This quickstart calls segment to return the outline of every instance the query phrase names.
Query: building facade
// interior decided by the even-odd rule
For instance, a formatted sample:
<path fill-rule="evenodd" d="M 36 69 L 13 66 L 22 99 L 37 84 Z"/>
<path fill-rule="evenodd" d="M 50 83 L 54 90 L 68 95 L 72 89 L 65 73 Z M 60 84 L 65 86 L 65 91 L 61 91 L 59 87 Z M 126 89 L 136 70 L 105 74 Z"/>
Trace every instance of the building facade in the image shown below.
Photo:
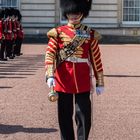
<path fill-rule="evenodd" d="M 93 0 L 92 9 L 90 12 L 89 17 L 84 20 L 83 22 L 94 28 L 96 28 L 102 35 L 129 36 L 140 36 L 140 0 Z M 59 0 L 0 0 L 0 4 L 1 8 L 10 7 L 14 7 L 20 9 L 22 16 L 23 16 L 22 21 L 23 26 L 25 31 L 25 34 L 31 34 L 36 35 L 41 34 L 45 34 L 50 28 L 66 23 L 65 19 L 61 16 L 61 12 L 59 8 Z"/>

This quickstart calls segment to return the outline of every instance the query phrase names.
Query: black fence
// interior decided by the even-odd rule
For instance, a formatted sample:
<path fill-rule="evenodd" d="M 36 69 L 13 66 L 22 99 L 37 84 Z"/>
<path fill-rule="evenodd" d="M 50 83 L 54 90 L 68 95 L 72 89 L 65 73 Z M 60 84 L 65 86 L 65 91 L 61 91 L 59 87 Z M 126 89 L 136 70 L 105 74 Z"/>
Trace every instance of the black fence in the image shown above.
<path fill-rule="evenodd" d="M 103 35 L 101 40 L 100 41 L 101 44 L 140 44 L 140 36 L 123 36 L 107 35 Z M 23 43 L 36 43 L 40 44 L 40 43 L 44 44 L 48 42 L 48 39 L 46 35 L 45 34 L 41 34 L 39 35 L 25 35 L 25 39 L 24 37 Z"/>

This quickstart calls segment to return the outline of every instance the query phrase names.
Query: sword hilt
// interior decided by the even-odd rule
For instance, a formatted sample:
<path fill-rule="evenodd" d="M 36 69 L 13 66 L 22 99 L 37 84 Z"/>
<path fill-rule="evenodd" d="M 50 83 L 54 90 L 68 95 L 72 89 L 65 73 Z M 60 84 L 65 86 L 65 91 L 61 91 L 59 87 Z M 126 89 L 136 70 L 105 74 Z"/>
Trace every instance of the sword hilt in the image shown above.
<path fill-rule="evenodd" d="M 48 97 L 49 101 L 54 102 L 58 100 L 58 94 L 55 90 L 54 92 L 54 87 L 52 85 L 50 88 L 50 93 L 49 91 Z"/>

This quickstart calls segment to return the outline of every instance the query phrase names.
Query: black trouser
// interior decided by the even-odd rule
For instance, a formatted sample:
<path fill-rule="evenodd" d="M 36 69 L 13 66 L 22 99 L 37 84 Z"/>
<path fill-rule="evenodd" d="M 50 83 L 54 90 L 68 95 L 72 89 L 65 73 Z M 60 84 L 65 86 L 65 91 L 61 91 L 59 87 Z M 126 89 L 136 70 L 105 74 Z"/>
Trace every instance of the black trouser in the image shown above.
<path fill-rule="evenodd" d="M 73 122 L 72 117 L 73 119 L 73 109 L 74 111 L 73 102 L 73 96 L 75 96 L 75 119 L 77 127 L 77 136 L 78 140 L 88 140 L 88 137 L 91 126 L 91 105 L 90 96 L 90 92 L 83 93 L 79 94 L 68 94 L 60 92 L 58 92 L 59 96 L 58 103 L 58 118 L 60 130 L 61 136 L 61 140 L 75 140 L 74 133 Z"/>
<path fill-rule="evenodd" d="M 13 55 L 13 45 L 12 47 L 13 43 L 12 40 L 6 40 L 5 43 L 6 47 L 7 57 L 9 57 Z"/>
<path fill-rule="evenodd" d="M 1 43 L 0 56 L 1 60 L 2 59 L 6 58 L 6 47 L 4 39 Z"/>
<path fill-rule="evenodd" d="M 23 39 L 19 38 L 17 38 L 15 42 L 16 45 L 14 50 L 14 54 L 19 55 L 20 55 L 21 51 L 21 47 Z"/>

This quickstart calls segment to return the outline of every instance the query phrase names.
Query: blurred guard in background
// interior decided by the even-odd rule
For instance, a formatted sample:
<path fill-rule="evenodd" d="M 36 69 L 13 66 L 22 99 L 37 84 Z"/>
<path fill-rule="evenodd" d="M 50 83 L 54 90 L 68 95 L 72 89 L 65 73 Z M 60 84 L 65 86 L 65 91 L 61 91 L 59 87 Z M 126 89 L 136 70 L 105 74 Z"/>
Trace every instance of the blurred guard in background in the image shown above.
<path fill-rule="evenodd" d="M 75 137 L 73 125 L 73 117 L 74 105 L 75 107 L 75 119 L 77 126 L 77 136 L 78 140 L 88 140 L 88 138 L 91 126 L 91 106 L 90 93 L 91 85 L 90 80 L 90 65 L 92 66 L 96 80 L 96 93 L 99 94 L 103 93 L 104 87 L 103 69 L 101 59 L 101 55 L 98 43 L 98 41 L 100 38 L 100 34 L 93 29 L 81 23 L 84 18 L 88 16 L 92 4 L 92 0 L 60 0 L 60 6 L 64 17 L 68 20 L 68 24 L 54 28 L 47 33 L 49 40 L 46 50 L 45 64 L 46 72 L 46 81 L 50 89 L 53 85 L 55 91 L 58 93 L 58 118 L 61 136 L 61 140 L 75 140 Z"/>
<path fill-rule="evenodd" d="M 15 58 L 12 56 L 13 46 L 12 48 L 13 44 L 13 37 L 12 26 L 12 22 L 11 15 L 12 17 L 12 12 L 10 8 L 6 8 L 8 9 L 5 9 L 5 13 L 4 28 L 4 33 L 5 39 L 6 53 L 7 53 L 6 56 L 7 57 L 10 59 L 11 59 Z"/>
<path fill-rule="evenodd" d="M 0 51 L 0 60 L 3 61 L 7 61 L 6 54 L 7 56 L 6 49 L 5 41 L 4 30 L 4 22 L 5 18 L 4 20 L 5 12 L 5 10 L 2 10 L 1 8 L 0 13 L 0 40 L 1 44 Z"/>
<path fill-rule="evenodd" d="M 12 27 L 12 55 L 14 59 L 15 55 L 16 45 L 17 34 L 17 30 L 16 17 L 16 12 L 17 10 L 13 8 L 10 9 L 11 13 Z"/>
<path fill-rule="evenodd" d="M 21 23 L 22 17 L 21 12 L 20 14 L 19 10 L 16 9 L 15 13 L 17 14 L 15 15 L 16 21 L 17 33 L 17 37 L 15 43 L 16 43 L 16 47 L 15 52 L 14 52 L 16 56 L 18 56 L 22 55 L 21 50 L 21 48 L 24 36 L 23 28 Z"/>

